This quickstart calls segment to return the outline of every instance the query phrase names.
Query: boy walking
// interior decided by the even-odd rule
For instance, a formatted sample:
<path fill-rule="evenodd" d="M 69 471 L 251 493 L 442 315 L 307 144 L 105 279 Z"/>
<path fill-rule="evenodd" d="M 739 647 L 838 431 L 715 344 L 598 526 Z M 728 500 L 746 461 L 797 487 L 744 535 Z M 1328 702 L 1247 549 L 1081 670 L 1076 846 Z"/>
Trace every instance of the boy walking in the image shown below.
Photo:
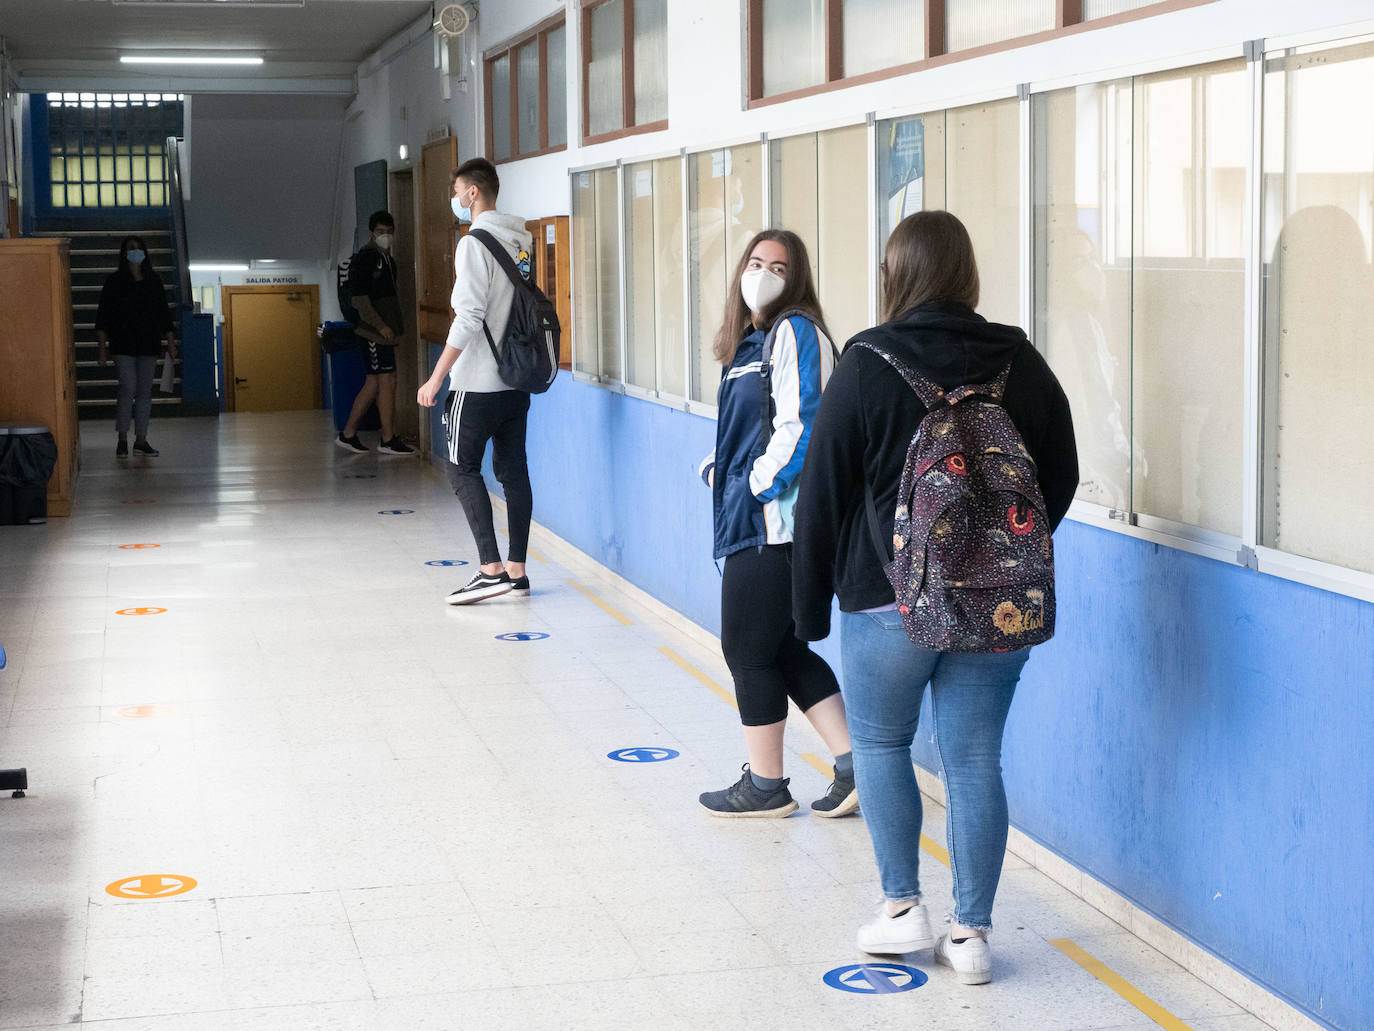
<path fill-rule="evenodd" d="M 445 348 L 429 380 L 417 391 L 418 404 L 432 408 L 447 376 L 451 384 L 445 403 L 444 423 L 451 482 L 460 501 L 479 552 L 480 569 L 467 584 L 448 595 L 449 605 L 469 604 L 512 591 L 529 593 L 525 564 L 532 509 L 532 495 L 526 460 L 526 431 L 530 394 L 509 388 L 501 378 L 483 326 L 498 343 L 503 337 L 514 297 L 515 286 L 483 242 L 468 235 L 459 240 L 455 256 L 455 281 L 451 302 L 455 314 Z M 520 218 L 496 211 L 499 179 L 492 163 L 476 157 L 462 164 L 453 174 L 453 211 L 474 230 L 486 230 L 511 256 L 516 265 L 527 270 L 531 237 Z M 480 470 L 488 441 L 492 443 L 494 473 L 505 489 L 510 547 L 503 565 L 493 523 L 492 507 Z"/>

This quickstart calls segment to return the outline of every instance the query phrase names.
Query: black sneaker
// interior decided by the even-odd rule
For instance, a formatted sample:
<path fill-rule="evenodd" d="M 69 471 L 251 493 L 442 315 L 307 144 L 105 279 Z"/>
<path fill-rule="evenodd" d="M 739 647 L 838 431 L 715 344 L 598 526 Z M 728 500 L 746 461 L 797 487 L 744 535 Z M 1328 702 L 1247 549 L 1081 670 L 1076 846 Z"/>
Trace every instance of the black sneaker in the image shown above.
<path fill-rule="evenodd" d="M 145 440 L 133 443 L 132 452 L 149 457 L 156 457 L 160 453 Z"/>
<path fill-rule="evenodd" d="M 789 779 L 785 779 L 779 788 L 771 792 L 759 789 L 752 780 L 748 763 L 744 763 L 742 777 L 737 783 L 726 789 L 700 794 L 699 803 L 714 816 L 726 818 L 783 818 L 797 810 L 798 805 L 788 790 Z"/>
<path fill-rule="evenodd" d="M 414 453 L 414 450 L 404 443 L 399 436 L 395 436 L 390 440 L 381 442 L 378 449 L 380 453 L 392 455 L 409 455 Z"/>
<path fill-rule="evenodd" d="M 365 453 L 370 450 L 362 444 L 356 435 L 349 437 L 345 437 L 341 431 L 337 435 L 335 443 L 340 447 L 353 453 Z"/>
<path fill-rule="evenodd" d="M 514 583 L 504 570 L 496 575 L 485 574 L 479 571 L 466 585 L 451 593 L 446 600 L 449 605 L 462 605 L 469 604 L 510 592 Z"/>
<path fill-rule="evenodd" d="M 511 592 L 528 595 L 530 592 L 530 583 L 527 574 L 512 580 Z"/>
<path fill-rule="evenodd" d="M 812 802 L 811 809 L 814 815 L 824 818 L 841 817 L 857 811 L 860 806 L 852 770 L 847 776 L 841 777 L 838 771 L 834 771 L 834 778 L 826 795 Z"/>
<path fill-rule="evenodd" d="M 117 442 L 116 451 L 115 453 L 117 458 L 128 458 L 129 450 L 128 444 L 126 439 L 119 439 Z"/>

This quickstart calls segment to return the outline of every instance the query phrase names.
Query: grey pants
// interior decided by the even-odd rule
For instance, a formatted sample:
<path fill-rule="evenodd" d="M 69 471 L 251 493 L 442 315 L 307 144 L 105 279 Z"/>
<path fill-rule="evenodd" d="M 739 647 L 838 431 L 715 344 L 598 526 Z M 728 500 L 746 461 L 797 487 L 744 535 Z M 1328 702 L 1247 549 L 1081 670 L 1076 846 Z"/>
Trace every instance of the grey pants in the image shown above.
<path fill-rule="evenodd" d="M 116 419 L 116 430 L 119 435 L 127 434 L 132 415 L 137 440 L 146 439 L 152 404 L 152 388 L 157 360 L 157 356 L 140 356 L 114 355 L 118 381 L 118 397 Z"/>

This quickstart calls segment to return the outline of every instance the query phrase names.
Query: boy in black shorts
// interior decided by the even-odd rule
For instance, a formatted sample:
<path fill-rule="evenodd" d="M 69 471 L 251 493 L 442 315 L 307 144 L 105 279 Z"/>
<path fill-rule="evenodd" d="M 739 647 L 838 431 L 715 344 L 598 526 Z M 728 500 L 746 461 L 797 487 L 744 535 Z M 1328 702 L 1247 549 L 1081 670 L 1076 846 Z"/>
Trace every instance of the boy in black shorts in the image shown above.
<path fill-rule="evenodd" d="M 365 383 L 353 403 L 348 422 L 335 441 L 340 447 L 359 454 L 368 450 L 356 437 L 358 424 L 373 402 L 377 404 L 381 425 L 380 453 L 394 455 L 410 455 L 414 451 L 393 433 L 396 376 L 395 345 L 404 335 L 405 329 L 397 287 L 396 262 L 391 253 L 395 227 L 393 218 L 388 211 L 377 211 L 369 217 L 370 237 L 350 263 L 348 278 L 353 304 L 361 318 L 355 332 L 364 342 Z"/>

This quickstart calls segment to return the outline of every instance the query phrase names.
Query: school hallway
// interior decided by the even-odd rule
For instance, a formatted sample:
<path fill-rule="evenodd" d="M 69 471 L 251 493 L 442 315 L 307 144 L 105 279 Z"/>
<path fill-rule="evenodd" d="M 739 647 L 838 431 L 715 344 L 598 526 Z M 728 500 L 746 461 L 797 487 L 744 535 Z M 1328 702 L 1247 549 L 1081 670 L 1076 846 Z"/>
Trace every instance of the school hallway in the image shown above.
<path fill-rule="evenodd" d="M 806 804 L 825 790 L 820 741 L 800 719 L 789 723 L 787 768 L 802 811 L 783 821 L 710 819 L 695 796 L 733 780 L 744 753 L 724 662 L 711 640 L 536 526 L 529 570 L 534 593 L 453 609 L 443 599 L 471 573 L 474 550 L 458 505 L 437 468 L 420 459 L 348 454 L 333 446 L 327 412 L 158 420 L 152 438 L 162 457 L 117 464 L 107 423 L 84 425 L 80 495 L 71 518 L 0 530 L 0 639 L 11 660 L 0 676 L 0 766 L 27 766 L 28 797 L 0 799 L 0 1027 L 175 1031 L 291 1029 L 854 1028 L 1261 1031 L 1266 1025 L 1018 856 L 1008 854 L 995 914 L 993 984 L 966 988 L 926 952 L 890 961 L 856 952 L 853 933 L 877 903 L 876 871 L 862 818 L 813 819 Z M 942 809 L 928 798 L 923 888 L 937 922 L 950 896 Z"/>

